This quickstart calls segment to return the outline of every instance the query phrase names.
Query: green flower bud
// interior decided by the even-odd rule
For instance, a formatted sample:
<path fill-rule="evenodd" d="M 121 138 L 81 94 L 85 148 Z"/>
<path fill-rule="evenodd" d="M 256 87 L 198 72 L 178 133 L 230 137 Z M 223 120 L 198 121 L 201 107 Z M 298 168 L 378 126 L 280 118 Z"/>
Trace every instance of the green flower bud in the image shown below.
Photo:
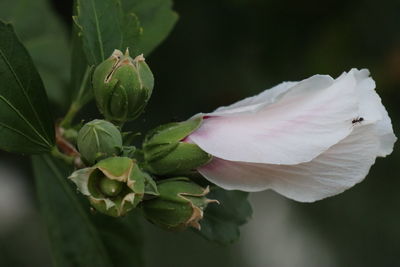
<path fill-rule="evenodd" d="M 122 139 L 121 134 L 117 127 L 111 123 L 103 120 L 93 120 L 93 121 L 86 123 L 80 130 L 78 134 L 77 143 L 78 149 L 84 162 L 91 166 L 100 160 L 111 156 L 115 156 L 119 155 L 122 150 Z"/>
<path fill-rule="evenodd" d="M 129 52 L 127 49 L 124 55 L 120 50 L 115 50 L 109 58 L 97 66 L 93 75 L 93 83 L 94 93 L 98 108 L 108 121 L 112 121 L 119 124 L 134 119 L 140 115 L 144 109 L 151 95 L 154 84 L 154 77 L 143 56 L 140 55 L 133 59 L 129 56 Z"/>
<path fill-rule="evenodd" d="M 123 187 L 124 184 L 121 182 L 107 178 L 108 177 L 104 176 L 99 180 L 99 186 L 100 192 L 102 192 L 105 196 L 112 197 L 118 196 L 118 194 L 122 191 Z"/>
<path fill-rule="evenodd" d="M 71 129 L 65 129 L 62 134 L 64 138 L 73 143 L 76 144 L 78 135 L 78 131 L 74 129 L 70 128 Z"/>
<path fill-rule="evenodd" d="M 211 160 L 211 155 L 205 152 L 195 144 L 184 142 L 184 139 L 190 134 L 198 128 L 201 123 L 202 119 L 198 117 L 198 119 L 177 123 L 172 123 L 161 126 L 153 130 L 147 135 L 143 145 L 143 150 L 146 169 L 150 172 L 159 175 L 183 175 L 207 163 Z"/>
<path fill-rule="evenodd" d="M 218 203 L 218 201 L 208 199 L 205 197 L 209 192 L 209 188 L 203 188 L 186 178 L 180 177 L 179 178 L 169 179 L 161 181 L 158 185 L 159 196 L 150 200 L 142 202 L 142 206 L 146 217 L 149 221 L 165 229 L 175 231 L 180 231 L 190 227 L 200 230 L 200 226 L 199 222 L 203 217 L 203 210 L 207 207 L 208 203 L 214 202 Z"/>
<path fill-rule="evenodd" d="M 111 157 L 101 161 L 92 167 L 78 170 L 71 174 L 69 178 L 75 183 L 79 191 L 88 198 L 92 206 L 100 212 L 110 216 L 118 217 L 124 215 L 135 207 L 143 199 L 147 186 L 153 189 L 154 195 L 158 195 L 157 188 L 154 189 L 154 181 L 146 173 L 142 172 L 135 161 L 129 158 L 123 157 Z"/>

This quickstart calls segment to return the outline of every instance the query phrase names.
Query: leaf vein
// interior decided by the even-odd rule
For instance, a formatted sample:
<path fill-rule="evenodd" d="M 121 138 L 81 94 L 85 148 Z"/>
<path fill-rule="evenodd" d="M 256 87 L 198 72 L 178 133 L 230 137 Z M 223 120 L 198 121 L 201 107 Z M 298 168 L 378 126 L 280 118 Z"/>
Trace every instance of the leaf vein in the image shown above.
<path fill-rule="evenodd" d="M 23 136 L 27 139 L 34 143 L 35 143 L 46 148 L 48 147 L 43 145 L 45 144 L 39 142 L 36 140 L 25 134 L 17 129 L 13 128 L 13 127 L 1 122 L 0 123 L 0 127 L 3 127 L 15 132 Z"/>
<path fill-rule="evenodd" d="M 8 67 L 10 71 L 14 77 L 17 82 L 18 85 L 21 89 L 30 107 L 33 112 L 35 117 L 41 128 L 45 134 L 48 139 L 44 138 L 45 143 L 50 147 L 51 146 L 49 142 L 46 140 L 50 139 L 48 135 L 47 137 L 47 133 L 33 105 L 28 96 L 24 86 L 18 76 L 14 70 L 13 66 L 11 64 L 8 59 L 5 55 L 2 49 L 0 47 L 0 56 L 2 57 L 3 61 Z M 39 136 L 43 138 L 43 136 L 39 134 Z M 32 127 L 33 127 L 30 123 L 28 124 Z M 37 132 L 35 128 L 35 132 Z"/>
<path fill-rule="evenodd" d="M 101 57 L 102 60 L 100 61 L 104 61 L 104 51 L 102 37 L 100 29 L 99 21 L 97 13 L 95 4 L 93 0 L 91 0 L 92 8 L 94 13 L 96 28 L 99 45 Z"/>
<path fill-rule="evenodd" d="M 21 118 L 36 134 L 39 137 L 43 140 L 48 147 L 51 147 L 50 143 L 47 140 L 47 139 L 40 134 L 19 110 L 2 95 L 0 95 L 0 99 L 5 103 Z"/>

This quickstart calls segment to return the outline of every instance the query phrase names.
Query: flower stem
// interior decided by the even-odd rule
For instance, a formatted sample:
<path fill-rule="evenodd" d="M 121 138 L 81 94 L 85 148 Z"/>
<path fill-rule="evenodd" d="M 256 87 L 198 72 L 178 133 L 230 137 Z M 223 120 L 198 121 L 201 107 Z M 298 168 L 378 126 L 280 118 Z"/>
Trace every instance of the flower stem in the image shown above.
<path fill-rule="evenodd" d="M 82 107 L 88 103 L 91 100 L 92 96 L 90 90 L 88 93 L 88 82 L 93 66 L 88 66 L 83 77 L 78 93 L 75 99 L 73 100 L 67 113 L 63 119 L 60 123 L 61 128 L 70 128 L 73 121 L 76 115 Z"/>
<path fill-rule="evenodd" d="M 54 157 L 59 159 L 63 161 L 69 165 L 74 165 L 75 158 L 70 156 L 68 156 L 59 151 L 58 147 L 56 146 L 55 145 L 51 151 L 51 155 Z"/>
<path fill-rule="evenodd" d="M 63 128 L 70 128 L 72 122 L 75 117 L 76 113 L 80 110 L 81 106 L 76 102 L 72 102 L 68 111 L 61 122 L 60 121 L 60 126 Z"/>

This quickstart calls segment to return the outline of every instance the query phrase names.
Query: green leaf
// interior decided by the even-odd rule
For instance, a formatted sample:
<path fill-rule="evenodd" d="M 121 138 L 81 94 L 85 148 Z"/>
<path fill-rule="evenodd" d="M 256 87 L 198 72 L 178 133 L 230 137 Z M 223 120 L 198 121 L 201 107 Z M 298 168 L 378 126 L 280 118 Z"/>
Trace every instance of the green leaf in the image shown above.
<path fill-rule="evenodd" d="M 200 221 L 201 229 L 200 234 L 207 239 L 224 245 L 232 243 L 238 239 L 240 235 L 239 226 L 245 224 L 251 216 L 252 212 L 251 206 L 247 199 L 249 194 L 245 192 L 237 191 L 227 191 L 220 188 L 213 188 L 207 196 L 210 199 L 215 199 L 219 201 L 221 205 L 209 205 L 204 212 L 204 218 Z"/>
<path fill-rule="evenodd" d="M 92 0 L 77 0 L 77 14 L 74 18 L 76 24 L 79 28 L 83 43 L 83 47 L 89 64 L 96 65 L 103 61 L 110 56 L 114 49 L 124 50 L 129 47 L 132 55 L 137 55 L 141 53 L 148 54 L 164 40 L 168 35 L 177 21 L 177 14 L 172 11 L 172 1 L 168 0 L 142 0 L 136 1 L 126 0 L 122 0 L 122 7 L 120 0 L 104 0 L 100 1 Z"/>
<path fill-rule="evenodd" d="M 123 14 L 120 5 L 119 0 L 92 1 L 86 0 L 74 0 L 74 17 L 75 22 L 73 26 L 72 35 L 71 82 L 71 92 L 72 98 L 77 109 L 79 109 L 93 98 L 91 79 L 85 79 L 87 74 L 91 75 L 92 67 L 110 56 L 114 49 L 124 50 L 133 47 L 140 35 L 142 30 L 135 14 Z M 107 5 L 111 7 L 112 12 L 108 12 Z M 113 39 L 104 43 L 104 39 L 109 39 Z M 113 25 L 103 24 L 107 21 Z M 97 17 L 101 13 L 101 20 Z"/>
<path fill-rule="evenodd" d="M 121 5 L 119 0 L 104 0 L 100 1 L 92 0 L 77 0 L 77 14 L 74 18 L 76 24 L 79 28 L 82 38 L 83 46 L 89 65 L 96 65 L 103 61 L 110 56 L 115 49 L 123 50 L 129 47 L 128 43 L 134 42 L 135 36 L 139 36 L 141 30 L 138 25 L 137 17 L 134 15 L 126 15 L 122 12 Z M 130 25 L 132 28 L 127 29 Z"/>
<path fill-rule="evenodd" d="M 132 211 L 123 217 L 115 218 L 99 214 L 92 216 L 93 222 L 99 231 L 113 262 L 116 267 L 125 267 L 144 266 L 143 251 L 143 238 L 141 221 L 139 219 L 140 214 L 136 211 Z"/>
<path fill-rule="evenodd" d="M 144 53 L 146 56 L 152 52 L 170 33 L 178 19 L 178 15 L 172 10 L 172 6 L 173 2 L 170 0 L 138 0 L 134 1 L 130 0 L 122 0 L 123 11 L 136 14 L 139 19 L 141 26 L 143 29 L 143 34 L 135 45 L 135 49 L 140 53 Z"/>
<path fill-rule="evenodd" d="M 0 18 L 8 22 L 12 23 L 18 36 L 27 49 L 33 60 L 43 81 L 50 100 L 58 106 L 65 107 L 69 100 L 67 87 L 69 80 L 69 45 L 65 28 L 60 21 L 51 8 L 48 0 L 4 0 L 0 2 Z"/>
<path fill-rule="evenodd" d="M 78 193 L 73 188 L 66 178 L 73 170 L 47 155 L 42 156 L 35 156 L 32 160 L 39 202 L 43 218 L 47 225 L 48 231 L 53 252 L 54 265 L 58 267 L 87 267 L 91 266 L 102 267 L 109 267 L 114 266 L 112 263 L 103 241 L 87 213 L 80 202 Z"/>
<path fill-rule="evenodd" d="M 129 48 L 131 57 L 136 56 L 142 53 L 139 47 L 140 38 L 142 37 L 143 29 L 141 26 L 139 19 L 135 13 L 126 13 L 123 15 L 124 20 L 122 28 L 123 36 L 123 40 L 120 51 L 121 50 L 125 50 L 123 49 Z"/>
<path fill-rule="evenodd" d="M 79 108 L 88 102 L 93 98 L 93 95 L 90 78 L 85 75 L 91 76 L 91 70 L 88 65 L 87 61 L 82 45 L 82 36 L 79 35 L 79 31 L 78 27 L 74 23 L 72 33 L 72 38 L 71 69 L 71 92 L 70 94 L 79 107 L 76 108 Z"/>
<path fill-rule="evenodd" d="M 48 104 L 47 97 L 40 77 L 27 51 L 16 36 L 11 25 L 0 22 L 0 128 L 0 149 L 12 152 L 32 154 L 47 152 L 54 146 L 54 128 L 50 110 Z"/>
<path fill-rule="evenodd" d="M 144 0 L 134 1 L 122 0 L 104 0 L 100 1 L 90 0 L 76 0 L 74 7 L 75 12 L 74 19 L 76 28 L 73 33 L 72 66 L 71 70 L 73 94 L 79 106 L 89 101 L 92 97 L 89 89 L 90 85 L 81 86 L 84 71 L 88 65 L 97 65 L 110 56 L 115 49 L 123 51 L 128 48 L 132 57 L 143 53 L 147 55 L 166 38 L 177 21 L 177 17 L 176 13 L 172 11 L 172 1 L 168 0 L 157 1 L 151 0 L 142 1 Z M 84 101 L 79 100 L 80 95 L 84 95 Z M 82 56 L 83 52 L 86 55 L 84 60 Z M 77 92 L 86 92 L 81 94 Z"/>

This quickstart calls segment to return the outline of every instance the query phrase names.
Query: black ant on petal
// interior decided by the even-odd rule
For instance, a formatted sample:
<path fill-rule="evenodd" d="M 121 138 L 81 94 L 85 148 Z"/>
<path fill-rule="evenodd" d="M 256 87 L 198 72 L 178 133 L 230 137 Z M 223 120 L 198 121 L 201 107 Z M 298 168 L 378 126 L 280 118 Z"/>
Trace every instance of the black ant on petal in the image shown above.
<path fill-rule="evenodd" d="M 363 117 L 358 117 L 352 120 L 352 124 L 355 124 L 360 123 L 365 120 L 364 119 Z"/>

